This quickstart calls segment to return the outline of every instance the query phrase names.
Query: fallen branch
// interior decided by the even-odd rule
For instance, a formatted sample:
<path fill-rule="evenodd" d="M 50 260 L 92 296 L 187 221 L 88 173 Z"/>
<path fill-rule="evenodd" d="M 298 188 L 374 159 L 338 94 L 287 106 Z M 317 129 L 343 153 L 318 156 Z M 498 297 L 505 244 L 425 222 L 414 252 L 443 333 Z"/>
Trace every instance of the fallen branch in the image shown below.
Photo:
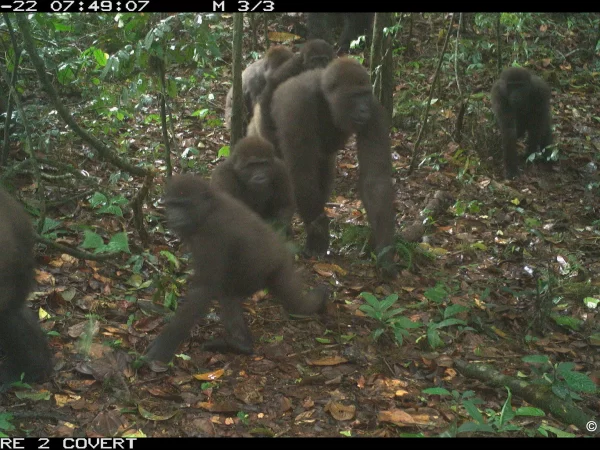
<path fill-rule="evenodd" d="M 594 414 L 590 411 L 584 411 L 572 404 L 565 402 L 565 400 L 558 397 L 549 389 L 545 389 L 543 386 L 531 384 L 502 374 L 495 369 L 488 365 L 482 364 L 473 364 L 459 360 L 455 360 L 455 366 L 462 375 L 470 378 L 474 378 L 494 387 L 508 387 L 514 395 L 518 396 L 531 404 L 552 414 L 562 422 L 568 424 L 572 424 L 582 431 L 587 430 L 586 424 L 593 420 Z"/>

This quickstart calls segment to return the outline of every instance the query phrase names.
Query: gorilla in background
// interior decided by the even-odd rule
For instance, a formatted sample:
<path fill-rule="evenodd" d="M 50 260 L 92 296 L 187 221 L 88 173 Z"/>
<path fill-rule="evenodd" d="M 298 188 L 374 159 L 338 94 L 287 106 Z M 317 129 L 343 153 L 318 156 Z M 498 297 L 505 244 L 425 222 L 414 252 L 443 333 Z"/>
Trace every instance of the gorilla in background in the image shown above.
<path fill-rule="evenodd" d="M 275 157 L 273 145 L 260 137 L 245 137 L 238 142 L 232 150 L 229 158 L 217 166 L 211 177 L 211 185 L 219 190 L 226 192 L 244 203 L 268 222 L 274 222 L 277 228 L 281 227 L 286 230 L 287 234 L 291 235 L 291 221 L 295 208 L 290 178 L 286 167 L 282 160 Z"/>
<path fill-rule="evenodd" d="M 242 73 L 242 86 L 244 106 L 248 114 L 247 120 L 244 126 L 244 135 L 247 124 L 252 117 L 254 105 L 258 103 L 259 97 L 266 85 L 266 77 L 274 70 L 280 66 L 286 61 L 294 56 L 293 52 L 285 46 L 274 46 L 269 49 L 264 58 L 258 60 L 249 65 Z M 231 87 L 228 92 L 226 97 L 225 112 L 225 125 L 228 130 L 231 126 L 231 121 L 233 94 L 233 88 Z"/>
<path fill-rule="evenodd" d="M 259 103 L 255 106 L 255 110 L 248 131 L 248 136 L 260 136 L 272 143 L 276 146 L 276 139 L 273 122 L 270 115 L 270 111 L 271 101 L 273 93 L 279 85 L 288 79 L 298 75 L 303 72 L 318 68 L 325 68 L 335 57 L 332 45 L 321 39 L 314 39 L 306 42 L 303 46 L 299 53 L 295 55 L 275 70 L 271 71 L 267 79 L 267 83 L 259 99 Z"/>
<path fill-rule="evenodd" d="M 501 132 L 505 171 L 505 178 L 514 178 L 517 174 L 518 168 L 517 139 L 522 138 L 527 132 L 527 150 L 528 154 L 545 150 L 546 147 L 552 144 L 552 137 L 550 103 L 551 91 L 545 81 L 523 68 L 512 67 L 504 70 L 497 81 L 493 85 L 491 93 L 492 108 L 495 114 Z M 544 157 L 548 157 L 548 152 L 544 152 Z"/>
<path fill-rule="evenodd" d="M 307 39 L 323 39 L 332 43 L 331 30 L 335 22 L 343 21 L 343 29 L 338 42 L 338 54 L 343 54 L 348 53 L 351 42 L 361 35 L 366 35 L 368 41 L 375 13 L 307 13 L 307 24 L 308 32 Z"/>
<path fill-rule="evenodd" d="M 34 238 L 30 218 L 21 205 L 8 194 L 0 189 L 0 261 L 0 351 L 6 355 L 0 362 L 0 385 L 4 386 L 12 382 L 19 381 L 24 372 L 24 381 L 30 382 L 43 380 L 51 374 L 53 368 L 50 350 L 44 333 L 32 312 L 26 307 L 26 300 L 34 281 L 34 257 L 33 252 Z"/>
<path fill-rule="evenodd" d="M 167 185 L 165 197 L 168 224 L 181 238 L 192 252 L 194 272 L 186 301 L 180 304 L 173 319 L 152 343 L 146 355 L 146 359 L 169 362 L 182 341 L 188 337 L 192 327 L 206 312 L 212 299 L 218 300 L 221 307 L 221 316 L 226 332 L 225 336 L 205 343 L 204 348 L 210 351 L 243 353 L 248 354 L 253 352 L 252 336 L 243 316 L 242 300 L 265 287 L 281 302 L 286 310 L 294 314 L 309 315 L 321 312 L 325 309 L 328 295 L 325 290 L 316 289 L 306 295 L 302 295 L 302 283 L 293 266 L 292 258 L 278 234 L 241 202 L 227 194 L 213 189 L 206 180 L 190 175 L 180 175 L 172 178 Z"/>
<path fill-rule="evenodd" d="M 306 227 L 307 237 L 305 252 L 314 255 L 326 253 L 329 245 L 329 221 L 324 212 L 324 207 L 331 193 L 335 169 L 336 152 L 343 147 L 352 135 L 356 135 L 360 173 L 359 178 L 359 190 L 372 230 L 375 250 L 380 268 L 386 276 L 393 277 L 397 273 L 393 262 L 394 218 L 391 154 L 389 136 L 389 129 L 384 111 L 373 95 L 368 72 L 355 60 L 348 58 L 338 58 L 325 68 L 305 72 L 282 83 L 273 94 L 271 105 L 271 118 L 275 126 L 277 151 L 284 159 L 291 177 L 298 211 Z"/>

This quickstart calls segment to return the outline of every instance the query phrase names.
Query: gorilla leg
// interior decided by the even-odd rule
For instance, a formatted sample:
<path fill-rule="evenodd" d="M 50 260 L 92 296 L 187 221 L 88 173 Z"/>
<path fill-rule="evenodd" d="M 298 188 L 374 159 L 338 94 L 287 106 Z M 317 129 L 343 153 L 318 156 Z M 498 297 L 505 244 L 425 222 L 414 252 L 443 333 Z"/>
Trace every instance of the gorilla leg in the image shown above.
<path fill-rule="evenodd" d="M 46 377 L 52 370 L 51 354 L 47 344 L 45 335 L 32 312 L 25 306 L 2 312 L 0 316 L 0 347 L 9 354 L 6 359 L 0 363 L 0 385 L 20 380 L 21 374 L 24 373 L 24 381 L 37 381 Z"/>
<path fill-rule="evenodd" d="M 324 207 L 331 193 L 335 168 L 335 154 L 321 156 L 317 156 L 318 161 L 305 168 L 300 175 L 292 174 L 297 178 L 294 182 L 296 198 L 299 213 L 305 225 L 307 237 L 305 252 L 309 256 L 323 255 L 329 247 L 329 219 L 324 212 Z M 303 161 L 308 166 L 309 162 Z M 312 175 L 307 176 L 308 172 Z"/>
<path fill-rule="evenodd" d="M 157 360 L 166 363 L 170 361 L 181 343 L 188 337 L 192 328 L 207 311 L 209 306 L 210 294 L 206 289 L 192 286 L 185 301 L 178 308 L 173 319 L 163 329 L 160 334 L 152 343 L 146 355 L 148 360 Z"/>
<path fill-rule="evenodd" d="M 325 308 L 327 302 L 328 294 L 325 289 L 317 288 L 313 290 L 305 295 L 302 294 L 302 286 L 297 275 L 294 272 L 293 264 L 290 262 L 285 268 L 276 273 L 270 283 L 270 289 L 272 293 L 283 305 L 288 313 L 302 315 L 310 315 L 322 312 Z"/>
<path fill-rule="evenodd" d="M 513 122 L 512 124 L 502 124 L 501 127 L 502 144 L 505 169 L 505 178 L 512 178 L 516 177 L 518 164 L 517 141 L 517 130 Z"/>
<path fill-rule="evenodd" d="M 206 351 L 225 353 L 230 352 L 244 354 L 253 354 L 253 339 L 250 331 L 244 319 L 242 301 L 235 298 L 223 298 L 220 302 L 221 306 L 220 310 L 221 320 L 225 328 L 226 333 L 224 337 L 214 339 L 204 343 L 203 347 Z"/>

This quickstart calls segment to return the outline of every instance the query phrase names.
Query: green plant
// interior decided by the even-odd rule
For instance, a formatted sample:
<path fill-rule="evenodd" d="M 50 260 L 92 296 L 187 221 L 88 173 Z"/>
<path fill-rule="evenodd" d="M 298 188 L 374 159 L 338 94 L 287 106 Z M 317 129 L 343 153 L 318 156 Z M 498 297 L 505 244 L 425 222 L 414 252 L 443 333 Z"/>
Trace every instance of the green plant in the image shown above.
<path fill-rule="evenodd" d="M 86 249 L 94 249 L 94 253 L 115 253 L 120 252 L 131 253 L 129 249 L 127 233 L 123 232 L 117 233 L 110 238 L 109 242 L 105 245 L 103 238 L 98 234 L 90 230 L 84 230 L 84 240 L 81 246 Z"/>
<path fill-rule="evenodd" d="M 427 331 L 427 339 L 430 346 L 433 349 L 443 346 L 443 342 L 440 336 L 440 329 L 456 325 L 459 325 L 460 331 L 468 331 L 466 330 L 474 331 L 473 327 L 468 327 L 466 321 L 452 317 L 457 314 L 470 310 L 470 308 L 459 304 L 454 304 L 445 308 L 443 312 L 443 320 L 436 322 L 432 321 L 428 324 Z"/>
<path fill-rule="evenodd" d="M 533 434 L 518 424 L 510 423 L 516 416 L 545 416 L 544 412 L 538 408 L 530 407 L 524 407 L 513 410 L 511 403 L 512 396 L 511 392 L 507 387 L 508 395 L 500 411 L 495 411 L 489 408 L 485 408 L 484 415 L 480 410 L 478 405 L 483 405 L 484 401 L 480 398 L 475 396 L 473 391 L 466 391 L 462 394 L 455 390 L 449 391 L 443 388 L 430 388 L 422 391 L 426 395 L 438 395 L 442 397 L 451 397 L 451 409 L 456 412 L 460 412 L 464 411 L 470 418 L 475 419 L 461 424 L 457 429 L 455 425 L 440 435 L 443 437 L 453 437 L 461 433 L 488 433 L 495 434 L 516 431 L 520 431 L 529 435 Z"/>
<path fill-rule="evenodd" d="M 371 293 L 364 292 L 359 295 L 364 298 L 367 303 L 360 306 L 359 309 L 375 320 L 379 323 L 379 327 L 373 331 L 372 336 L 375 341 L 388 329 L 392 332 L 398 344 L 402 345 L 404 337 L 407 337 L 410 329 L 421 327 L 421 323 L 412 321 L 408 318 L 403 316 L 398 316 L 406 309 L 401 307 L 396 308 L 392 308 L 396 303 L 398 299 L 398 294 L 391 294 L 381 301 Z"/>
<path fill-rule="evenodd" d="M 249 425 L 249 415 L 246 413 L 242 411 L 238 411 L 237 416 L 241 423 L 247 426 Z"/>
<path fill-rule="evenodd" d="M 10 422 L 14 419 L 13 418 L 12 414 L 8 413 L 0 413 L 0 437 L 7 437 L 9 436 L 4 433 L 4 431 L 8 432 L 16 430 L 15 429 L 14 425 Z"/>
<path fill-rule="evenodd" d="M 544 385 L 550 385 L 553 393 L 562 399 L 567 400 L 582 400 L 578 393 L 585 393 L 594 394 L 599 392 L 595 384 L 587 375 L 573 370 L 576 364 L 570 362 L 566 362 L 553 364 L 547 356 L 543 355 L 530 355 L 522 358 L 524 362 L 529 363 L 533 374 L 536 378 L 532 380 L 532 383 Z"/>

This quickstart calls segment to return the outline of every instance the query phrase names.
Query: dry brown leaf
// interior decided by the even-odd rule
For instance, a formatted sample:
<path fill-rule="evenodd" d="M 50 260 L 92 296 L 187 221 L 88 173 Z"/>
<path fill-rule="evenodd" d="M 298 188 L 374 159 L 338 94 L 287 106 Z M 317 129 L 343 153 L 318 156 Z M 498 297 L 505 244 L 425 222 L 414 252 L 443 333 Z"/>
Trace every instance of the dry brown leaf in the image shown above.
<path fill-rule="evenodd" d="M 56 404 L 56 406 L 61 407 L 63 407 L 69 403 L 76 401 L 77 401 L 82 397 L 75 395 L 63 395 L 55 394 L 54 397 Z"/>
<path fill-rule="evenodd" d="M 268 33 L 269 39 L 270 41 L 275 42 L 281 43 L 283 42 L 299 40 L 300 38 L 301 37 L 295 34 L 284 32 L 270 32 Z"/>
<path fill-rule="evenodd" d="M 47 272 L 40 270 L 35 270 L 35 278 L 37 283 L 45 285 L 49 285 L 54 286 L 56 282 L 56 281 L 53 275 Z"/>
<path fill-rule="evenodd" d="M 331 415 L 337 420 L 342 421 L 347 420 L 351 420 L 355 415 L 356 407 L 353 405 L 345 405 L 341 403 L 335 401 L 331 401 L 325 406 L 325 410 L 330 412 Z"/>
<path fill-rule="evenodd" d="M 347 272 L 339 266 L 335 264 L 321 263 L 317 263 L 313 265 L 314 270 L 320 275 L 326 277 L 332 277 L 336 273 L 341 276 L 346 276 Z"/>
<path fill-rule="evenodd" d="M 394 409 L 390 410 L 381 411 L 378 415 L 378 420 L 382 422 L 389 422 L 394 424 L 398 426 L 411 426 L 415 424 L 415 421 L 411 415 L 402 410 L 398 409 Z"/>
<path fill-rule="evenodd" d="M 192 376 L 197 380 L 206 381 L 212 381 L 217 379 L 224 375 L 224 369 L 220 369 L 213 371 L 200 374 L 196 374 Z"/>
<path fill-rule="evenodd" d="M 224 402 L 215 403 L 211 402 L 198 402 L 195 406 L 200 408 L 205 409 L 211 412 L 220 413 L 230 413 L 240 411 L 240 405 L 236 403 L 226 401 Z"/>
<path fill-rule="evenodd" d="M 86 390 L 95 383 L 96 383 L 96 380 L 92 379 L 78 380 L 72 379 L 74 380 L 70 380 L 66 381 L 67 386 L 71 389 L 75 391 L 81 391 Z"/>
<path fill-rule="evenodd" d="M 308 364 L 310 365 L 325 366 L 329 366 L 341 364 L 348 362 L 348 360 L 347 359 L 340 356 L 331 356 L 333 357 L 328 357 L 315 360 L 308 360 Z"/>
<path fill-rule="evenodd" d="M 292 408 L 292 404 L 290 399 L 286 397 L 281 397 L 279 400 L 279 413 L 283 413 L 290 410 Z"/>
<path fill-rule="evenodd" d="M 313 410 L 302 412 L 293 419 L 297 422 L 301 422 L 299 421 L 306 422 L 313 422 L 316 420 L 311 418 L 315 411 L 313 408 Z"/>
<path fill-rule="evenodd" d="M 237 383 L 234 387 L 234 394 L 237 399 L 241 401 L 245 404 L 258 404 L 263 403 L 264 400 L 262 392 L 263 388 L 260 384 L 253 380 L 246 381 L 248 382 Z"/>

